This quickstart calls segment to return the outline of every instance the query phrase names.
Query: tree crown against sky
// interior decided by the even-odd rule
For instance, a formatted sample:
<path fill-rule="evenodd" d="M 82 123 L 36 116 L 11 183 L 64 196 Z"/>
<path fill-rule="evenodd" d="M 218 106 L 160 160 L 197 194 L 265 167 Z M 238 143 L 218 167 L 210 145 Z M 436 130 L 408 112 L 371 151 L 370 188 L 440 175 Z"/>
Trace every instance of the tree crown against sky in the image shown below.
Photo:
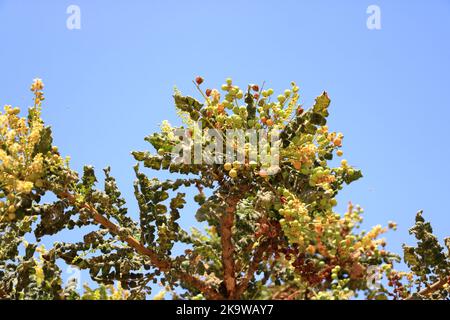
<path fill-rule="evenodd" d="M 202 299 L 350 299 L 361 293 L 368 299 L 443 298 L 448 296 L 449 257 L 419 212 L 411 232 L 418 240 L 417 247 L 404 246 L 404 260 L 411 268 L 411 273 L 393 270 L 393 264 L 399 257 L 385 249 L 386 242 L 379 236 L 387 230 L 379 225 L 367 232 L 359 230 L 362 209 L 350 203 L 345 214 L 335 213 L 336 195 L 344 186 L 363 176 L 344 159 L 334 166 L 333 158 L 342 156 L 343 133 L 330 131 L 326 124 L 330 99 L 324 91 L 311 108 L 305 109 L 300 103 L 299 87 L 295 84 L 277 96 L 269 89 L 253 84 L 241 90 L 229 79 L 218 89 L 204 88 L 204 80 L 198 76 L 193 83 L 202 97 L 202 102 L 175 90 L 174 101 L 183 125 L 177 128 L 164 121 L 160 131 L 145 137 L 154 150 L 132 152 L 136 160 L 134 189 L 139 208 L 139 221 L 132 220 L 109 167 L 104 169 L 102 185 L 93 167 L 87 165 L 80 174 L 70 168 L 68 158 L 63 158 L 53 144 L 51 128 L 45 125 L 41 117 L 43 99 L 43 82 L 37 78 L 32 85 L 34 100 L 27 117 L 20 117 L 20 109 L 6 106 L 0 117 L 0 244 L 0 296 L 6 298 L 65 299 L 89 298 L 146 298 L 151 292 L 151 283 L 159 283 L 165 288 L 159 297 L 166 292 L 177 298 Z M 188 162 L 173 161 L 173 148 L 181 142 L 176 130 L 181 128 L 193 142 L 184 146 L 192 151 L 198 143 L 203 151 L 219 137 L 229 146 L 245 154 L 244 161 Z M 70 285 L 63 285 L 59 261 L 88 271 L 98 288 L 88 288 L 81 294 Z M 241 151 L 237 140 L 223 133 L 227 130 L 266 130 L 269 136 L 279 131 L 279 146 L 276 150 L 268 141 L 259 144 L 257 150 L 246 140 Z M 204 230 L 183 230 L 178 222 L 183 208 L 194 191 L 199 210 L 189 213 L 208 226 Z M 40 238 L 76 228 L 84 232 L 89 226 L 95 230 L 84 233 L 83 241 L 71 243 L 60 241 L 47 249 L 39 245 Z M 159 180 L 144 173 L 143 168 L 168 171 L 173 174 L 173 180 Z M 198 126 L 218 132 L 215 139 L 202 135 L 195 141 Z M 261 162 L 261 150 L 270 155 L 277 153 L 278 162 Z M 257 152 L 253 162 L 249 160 L 253 151 Z"/>

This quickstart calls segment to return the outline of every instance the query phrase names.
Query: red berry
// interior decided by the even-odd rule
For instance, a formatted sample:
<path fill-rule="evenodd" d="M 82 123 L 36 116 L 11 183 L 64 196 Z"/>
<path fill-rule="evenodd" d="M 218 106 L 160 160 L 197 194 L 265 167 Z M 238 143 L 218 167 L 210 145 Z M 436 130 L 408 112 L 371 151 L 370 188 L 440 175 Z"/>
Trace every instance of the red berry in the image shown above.
<path fill-rule="evenodd" d="M 259 86 L 257 85 L 252 85 L 252 89 L 257 92 L 259 91 Z"/>
<path fill-rule="evenodd" d="M 297 110 L 297 114 L 299 115 L 303 113 L 304 109 L 303 111 L 303 108 L 299 107 Z"/>
<path fill-rule="evenodd" d="M 198 76 L 195 78 L 195 83 L 196 81 L 197 85 L 201 85 L 203 83 L 204 79 L 202 77 Z"/>
<path fill-rule="evenodd" d="M 206 89 L 205 93 L 207 94 L 205 95 L 209 97 L 211 94 L 212 90 L 210 89 Z"/>

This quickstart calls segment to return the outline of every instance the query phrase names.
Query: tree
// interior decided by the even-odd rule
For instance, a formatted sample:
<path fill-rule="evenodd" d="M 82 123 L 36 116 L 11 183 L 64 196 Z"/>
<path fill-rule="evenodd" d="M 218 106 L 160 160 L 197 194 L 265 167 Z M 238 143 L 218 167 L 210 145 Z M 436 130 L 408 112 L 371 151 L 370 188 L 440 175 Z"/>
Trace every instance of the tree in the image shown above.
<path fill-rule="evenodd" d="M 411 231 L 418 240 L 417 248 L 404 246 L 406 263 L 411 267 L 411 272 L 394 271 L 393 264 L 400 257 L 384 249 L 386 242 L 379 236 L 388 229 L 378 226 L 367 232 L 359 231 L 362 209 L 350 203 L 343 216 L 335 212 L 336 195 L 344 186 L 363 176 L 345 160 L 335 167 L 330 166 L 334 157 L 342 155 L 343 134 L 329 131 L 326 125 L 330 100 L 324 91 L 309 110 L 304 110 L 299 103 L 299 87 L 295 84 L 272 100 L 273 90 L 250 84 L 244 91 L 227 79 L 220 89 L 201 89 L 202 77 L 193 82 L 203 97 L 204 103 L 175 91 L 174 102 L 184 125 L 175 128 L 165 121 L 160 131 L 145 138 L 156 152 L 138 151 L 132 153 L 136 161 L 134 191 L 139 209 L 139 222 L 132 219 L 109 168 L 103 169 L 104 181 L 101 189 L 93 167 L 85 166 L 82 174 L 75 173 L 53 144 L 51 128 L 41 120 L 41 110 L 44 99 L 42 81 L 36 78 L 31 87 L 35 98 L 26 118 L 20 117 L 20 109 L 6 106 L 0 116 L 0 299 L 143 299 L 151 295 L 151 283 L 160 283 L 165 289 L 155 297 L 162 298 L 167 291 L 174 298 L 201 299 L 349 299 L 360 293 L 369 299 L 403 299 L 448 298 L 449 257 L 419 213 Z M 84 293 L 77 292 L 72 284 L 62 285 L 60 261 L 88 271 L 99 288 L 85 287 Z M 205 230 L 183 230 L 178 222 L 181 212 L 194 189 L 198 209 L 195 214 L 197 221 L 207 223 Z M 61 241 L 48 248 L 38 245 L 43 237 L 78 228 L 83 232 L 88 226 L 97 228 L 85 234 L 82 242 L 70 243 Z M 175 179 L 163 181 L 146 176 L 142 167 L 170 172 Z M 257 149 L 251 140 L 239 141 L 256 130 L 267 133 Z M 230 150 L 244 157 L 244 161 L 227 161 Z M 227 130 L 248 130 L 235 136 L 226 134 Z M 230 149 L 211 147 L 222 140 Z M 198 162 L 196 150 L 215 150 L 200 153 L 202 162 Z M 278 145 L 268 141 L 279 134 Z M 202 135 L 211 131 L 215 136 Z M 226 163 L 218 161 L 223 155 Z"/>

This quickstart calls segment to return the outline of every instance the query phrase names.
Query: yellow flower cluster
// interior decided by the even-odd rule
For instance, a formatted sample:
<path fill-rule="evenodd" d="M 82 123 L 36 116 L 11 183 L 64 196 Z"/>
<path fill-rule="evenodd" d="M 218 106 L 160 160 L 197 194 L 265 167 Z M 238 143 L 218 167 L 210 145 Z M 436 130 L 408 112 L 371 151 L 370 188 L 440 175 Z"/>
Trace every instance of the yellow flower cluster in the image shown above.
<path fill-rule="evenodd" d="M 308 143 L 299 147 L 298 148 L 298 152 L 295 159 L 292 159 L 291 162 L 296 170 L 301 170 L 302 168 L 309 167 L 313 164 L 317 150 L 317 146 L 312 143 Z"/>
<path fill-rule="evenodd" d="M 160 127 L 161 128 L 161 132 L 167 135 L 170 141 L 171 140 L 175 140 L 174 128 L 171 125 L 167 120 L 163 120 Z"/>
<path fill-rule="evenodd" d="M 25 196 L 31 193 L 34 187 L 42 187 L 45 170 L 44 155 L 36 151 L 44 130 L 44 123 L 40 117 L 41 111 L 41 105 L 44 98 L 42 90 L 44 86 L 40 79 L 35 79 L 31 87 L 34 94 L 34 104 L 30 109 L 28 119 L 24 117 L 20 117 L 20 109 L 16 107 L 14 108 L 9 105 L 5 106 L 3 112 L 0 112 L 0 221 L 3 221 L 6 217 L 10 220 L 14 220 L 16 216 L 17 203 L 20 197 Z M 59 155 L 53 154 L 48 157 L 48 163 L 58 164 L 62 162 Z"/>
<path fill-rule="evenodd" d="M 18 169 L 25 176 L 21 177 L 26 181 L 32 175 L 36 175 L 35 169 L 39 169 L 42 157 L 30 159 L 31 154 L 40 138 L 40 133 L 42 129 L 42 124 L 37 124 L 29 127 L 25 118 L 18 117 L 19 109 L 8 106 L 4 106 L 4 113 L 0 112 L 0 141 L 1 145 L 0 154 L 0 173 L 3 182 L 16 175 Z M 6 189 L 14 191 L 15 187 L 7 184 Z M 23 170 L 25 166 L 30 166 L 30 170 Z"/>
<path fill-rule="evenodd" d="M 301 137 L 294 137 L 295 142 L 288 147 L 282 150 L 282 155 L 289 160 L 295 169 L 305 174 L 309 174 L 315 160 L 322 158 L 331 150 L 336 149 L 342 146 L 342 141 L 343 137 L 342 133 L 330 132 L 329 134 L 327 125 L 318 128 L 317 132 L 314 134 L 306 134 Z M 343 153 L 342 150 L 337 150 L 337 155 L 342 157 Z M 325 167 L 327 162 L 322 160 L 321 164 Z"/>

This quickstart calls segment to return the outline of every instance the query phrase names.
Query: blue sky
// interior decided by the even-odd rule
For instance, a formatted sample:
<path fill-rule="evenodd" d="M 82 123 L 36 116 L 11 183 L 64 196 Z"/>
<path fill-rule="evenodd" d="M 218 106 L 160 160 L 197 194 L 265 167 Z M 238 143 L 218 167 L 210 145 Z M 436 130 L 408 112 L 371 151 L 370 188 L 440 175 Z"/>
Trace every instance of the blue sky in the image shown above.
<path fill-rule="evenodd" d="M 432 221 L 436 234 L 442 238 L 450 235 L 450 221 L 447 201 L 450 195 L 450 173 L 445 164 L 450 155 L 448 128 L 450 101 L 448 93 L 450 81 L 450 0 L 344 1 L 258 1 L 254 0 L 204 1 L 0 1 L 0 105 L 11 104 L 26 107 L 31 103 L 29 85 L 34 77 L 41 77 L 46 85 L 45 121 L 53 127 L 55 140 L 62 153 L 71 156 L 73 168 L 80 170 L 84 164 L 92 164 L 99 170 L 109 164 L 133 212 L 137 209 L 132 195 L 133 161 L 129 151 L 149 147 L 143 140 L 144 136 L 155 131 L 163 119 L 178 123 L 171 96 L 175 85 L 185 94 L 195 94 L 191 79 L 202 74 L 209 86 L 220 86 L 226 77 L 231 77 L 240 85 L 264 82 L 277 91 L 288 87 L 292 79 L 300 86 L 304 104 L 308 106 L 325 89 L 332 100 L 329 128 L 344 132 L 344 153 L 349 162 L 363 170 L 364 178 L 348 187 L 339 195 L 341 213 L 349 200 L 365 208 L 365 228 L 395 219 L 399 225 L 398 231 L 387 234 L 390 249 L 399 252 L 403 242 L 413 243 L 406 230 L 413 224 L 415 212 L 424 208 L 426 218 Z M 77 4 L 81 10 L 81 30 L 66 29 L 67 6 Z M 373 3 L 381 8 L 381 30 L 368 30 L 366 8 Z M 193 207 L 189 207 L 182 218 L 184 226 L 195 225 Z"/>

